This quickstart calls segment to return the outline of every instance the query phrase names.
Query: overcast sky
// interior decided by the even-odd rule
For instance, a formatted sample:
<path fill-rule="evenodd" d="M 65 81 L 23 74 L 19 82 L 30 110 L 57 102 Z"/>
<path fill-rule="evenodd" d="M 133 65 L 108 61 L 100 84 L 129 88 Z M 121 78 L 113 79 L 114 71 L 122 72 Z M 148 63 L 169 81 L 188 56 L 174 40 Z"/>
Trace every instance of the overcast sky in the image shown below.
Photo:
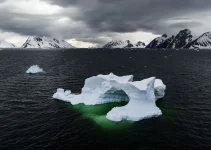
<path fill-rule="evenodd" d="M 170 35 L 175 34 L 180 30 L 186 28 L 190 28 L 195 36 L 211 30 L 211 0 L 0 0 L 0 39 L 2 39 L 20 46 L 24 43 L 29 36 L 52 36 L 62 38 L 66 40 L 76 47 L 84 47 L 97 44 L 100 45 L 112 40 L 121 40 L 142 41 L 147 43 L 156 37 L 164 33 Z"/>

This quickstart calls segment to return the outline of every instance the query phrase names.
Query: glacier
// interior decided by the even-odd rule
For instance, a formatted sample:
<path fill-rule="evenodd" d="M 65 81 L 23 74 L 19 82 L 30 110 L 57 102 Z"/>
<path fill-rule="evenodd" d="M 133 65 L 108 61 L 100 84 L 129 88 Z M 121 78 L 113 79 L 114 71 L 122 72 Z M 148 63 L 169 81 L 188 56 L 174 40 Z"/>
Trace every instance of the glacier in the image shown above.
<path fill-rule="evenodd" d="M 42 73 L 45 71 L 37 65 L 34 65 L 32 66 L 25 72 L 29 74 Z"/>
<path fill-rule="evenodd" d="M 108 103 L 115 102 L 120 102 L 125 101 L 129 103 L 125 106 L 121 107 L 115 107 L 107 113 L 106 118 L 109 120 L 116 122 L 123 121 L 123 120 L 138 121 L 147 118 L 154 117 L 158 116 L 162 114 L 161 110 L 156 106 L 155 102 L 159 99 L 164 97 L 165 93 L 166 85 L 163 84 L 162 80 L 152 77 L 139 81 L 133 81 L 133 75 L 121 76 L 117 76 L 112 73 L 106 75 L 99 75 L 91 77 L 85 80 L 84 86 L 82 89 L 81 94 L 75 95 L 77 94 L 72 94 L 70 90 L 66 90 L 59 88 L 53 96 L 54 99 L 63 100 L 61 101 L 69 102 L 73 105 L 81 104 L 90 105 L 95 105 Z"/>

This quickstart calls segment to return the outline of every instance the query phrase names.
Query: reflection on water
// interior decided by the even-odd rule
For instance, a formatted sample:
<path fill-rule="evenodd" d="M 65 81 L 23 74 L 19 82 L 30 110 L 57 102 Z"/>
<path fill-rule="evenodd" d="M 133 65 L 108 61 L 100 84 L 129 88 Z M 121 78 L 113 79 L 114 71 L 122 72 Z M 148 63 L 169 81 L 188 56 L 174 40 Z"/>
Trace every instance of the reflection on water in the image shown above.
<path fill-rule="evenodd" d="M 83 149 L 89 147 L 93 149 L 100 149 L 104 148 L 111 149 L 125 149 L 130 144 L 132 149 L 180 149 L 181 147 L 185 149 L 211 149 L 211 99 L 211 94 L 210 90 L 211 84 L 211 51 L 202 51 L 198 52 L 181 50 L 182 51 L 154 51 L 142 50 L 138 51 L 116 50 L 76 50 L 54 51 L 5 50 L 0 52 L 0 141 L 0 149 L 79 149 Z M 126 103 L 112 103 L 103 105 L 91 106 L 78 105 L 74 106 L 68 103 L 52 99 L 53 92 L 54 94 L 57 88 L 71 89 L 72 93 L 80 93 L 86 78 L 100 74 L 108 74 L 111 72 L 120 76 L 133 74 L 136 81 L 153 76 L 162 79 L 167 86 L 166 95 L 163 99 L 157 101 L 156 103 L 163 113 L 161 116 L 136 122 L 112 122 L 106 119 L 106 115 L 113 107 L 126 105 Z M 45 74 L 29 75 L 25 73 L 28 68 L 35 64 L 41 66 L 46 72 Z M 173 55 L 166 60 L 163 56 Z"/>

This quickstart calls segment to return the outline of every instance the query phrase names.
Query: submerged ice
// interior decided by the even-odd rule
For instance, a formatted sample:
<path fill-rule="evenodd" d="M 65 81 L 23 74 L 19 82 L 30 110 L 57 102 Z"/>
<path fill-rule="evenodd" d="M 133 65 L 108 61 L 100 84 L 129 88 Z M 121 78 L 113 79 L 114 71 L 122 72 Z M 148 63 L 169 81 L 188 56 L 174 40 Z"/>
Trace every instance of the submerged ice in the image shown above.
<path fill-rule="evenodd" d="M 53 98 L 68 102 L 69 102 L 73 105 L 81 104 L 90 105 L 105 104 L 105 103 L 126 101 L 128 104 L 122 107 L 116 107 L 107 113 L 106 118 L 112 121 L 120 121 L 125 120 L 138 121 L 143 119 L 161 115 L 162 113 L 160 109 L 155 104 L 156 100 L 164 97 L 166 87 L 161 80 L 154 77 L 149 78 L 139 81 L 133 82 L 133 75 L 123 76 L 119 77 L 112 73 L 108 75 L 100 75 L 91 77 L 85 80 L 85 84 L 80 95 L 76 95 L 72 94 L 69 90 L 65 91 L 64 89 L 58 89 L 56 93 L 53 96 Z"/>
<path fill-rule="evenodd" d="M 30 74 L 41 73 L 45 71 L 37 65 L 34 65 L 30 67 L 26 72 L 26 73 Z"/>

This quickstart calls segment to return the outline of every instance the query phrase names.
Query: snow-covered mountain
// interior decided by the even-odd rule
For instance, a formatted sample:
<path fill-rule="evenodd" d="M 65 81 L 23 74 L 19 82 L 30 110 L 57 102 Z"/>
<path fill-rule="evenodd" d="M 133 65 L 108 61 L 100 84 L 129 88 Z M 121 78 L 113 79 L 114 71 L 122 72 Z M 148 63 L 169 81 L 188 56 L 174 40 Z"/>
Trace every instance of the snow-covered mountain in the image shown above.
<path fill-rule="evenodd" d="M 160 37 L 158 37 L 156 38 L 147 45 L 146 48 L 155 48 L 162 43 L 168 38 L 167 34 L 164 34 Z"/>
<path fill-rule="evenodd" d="M 188 43 L 192 42 L 193 37 L 190 30 L 189 29 L 185 29 L 183 30 L 182 30 L 178 33 L 174 39 L 167 47 L 168 48 L 181 48 L 185 47 Z"/>
<path fill-rule="evenodd" d="M 109 42 L 102 47 L 103 48 L 110 48 L 108 49 L 115 48 L 121 48 L 130 47 L 131 45 L 129 44 L 131 44 L 129 40 L 125 41 L 117 40 L 115 41 L 113 41 Z"/>
<path fill-rule="evenodd" d="M 124 41 L 118 40 L 114 41 L 109 42 L 102 47 L 103 48 L 110 48 L 108 49 L 117 48 L 144 48 L 145 47 L 145 43 L 144 43 L 140 41 L 135 44 L 134 44 L 129 40 Z"/>
<path fill-rule="evenodd" d="M 193 49 L 197 48 L 202 49 L 210 49 L 211 47 L 211 32 L 207 32 L 203 34 L 199 37 L 186 45 L 185 48 Z"/>
<path fill-rule="evenodd" d="M 54 38 L 50 37 L 40 37 L 35 36 L 28 38 L 26 42 L 23 44 L 22 48 L 41 48 L 45 49 L 56 48 L 75 48 L 72 45 L 61 39 Z"/>
<path fill-rule="evenodd" d="M 167 48 L 170 43 L 174 40 L 175 36 L 170 36 L 172 37 L 167 38 L 164 42 L 160 43 L 156 48 Z"/>
<path fill-rule="evenodd" d="M 145 43 L 144 43 L 140 41 L 138 41 L 135 45 L 136 48 L 145 48 L 146 47 Z"/>
<path fill-rule="evenodd" d="M 0 41 L 0 48 L 15 48 L 17 47 L 13 44 L 6 41 L 2 41 L 4 40 Z"/>

